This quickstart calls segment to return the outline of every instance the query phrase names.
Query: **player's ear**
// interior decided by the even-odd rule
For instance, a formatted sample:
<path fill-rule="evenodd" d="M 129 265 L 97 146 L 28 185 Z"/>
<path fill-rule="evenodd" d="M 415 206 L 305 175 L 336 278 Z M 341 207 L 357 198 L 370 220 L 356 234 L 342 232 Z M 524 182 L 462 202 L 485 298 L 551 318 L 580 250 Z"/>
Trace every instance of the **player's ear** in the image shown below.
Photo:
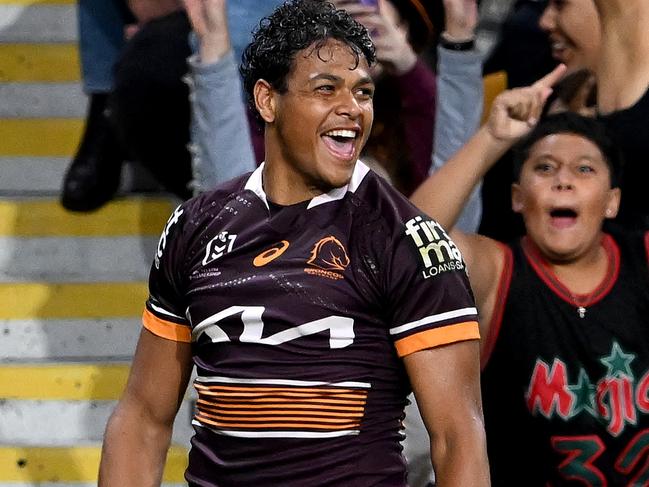
<path fill-rule="evenodd" d="M 259 79 L 255 84 L 253 92 L 256 108 L 263 120 L 267 123 L 271 123 L 275 121 L 276 99 L 277 93 L 270 84 L 265 80 Z"/>

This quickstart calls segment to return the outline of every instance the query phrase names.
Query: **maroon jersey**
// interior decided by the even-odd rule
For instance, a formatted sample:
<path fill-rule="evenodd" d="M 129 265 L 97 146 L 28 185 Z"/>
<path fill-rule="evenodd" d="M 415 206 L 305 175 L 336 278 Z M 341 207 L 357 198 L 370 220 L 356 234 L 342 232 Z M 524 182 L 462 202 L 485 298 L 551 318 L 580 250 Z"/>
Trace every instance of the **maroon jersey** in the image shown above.
<path fill-rule="evenodd" d="M 150 295 L 144 315 L 144 326 L 158 336 L 191 343 L 198 376 L 194 384 L 199 397 L 193 423 L 195 430 L 186 478 L 191 485 L 209 486 L 224 485 L 364 485 L 405 486 L 406 480 L 400 444 L 403 409 L 410 386 L 400 357 L 429 347 L 478 338 L 477 315 L 460 252 L 444 231 L 359 161 L 349 184 L 306 202 L 279 208 L 268 202 L 261 186 L 263 165 L 253 173 L 178 206 L 163 231 L 150 277 Z"/>

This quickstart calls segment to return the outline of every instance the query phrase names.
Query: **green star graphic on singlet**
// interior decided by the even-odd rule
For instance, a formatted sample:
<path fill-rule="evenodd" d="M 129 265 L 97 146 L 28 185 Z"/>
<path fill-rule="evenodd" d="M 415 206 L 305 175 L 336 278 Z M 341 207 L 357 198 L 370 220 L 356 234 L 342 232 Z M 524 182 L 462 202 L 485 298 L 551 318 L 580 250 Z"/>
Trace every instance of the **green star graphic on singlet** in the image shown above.
<path fill-rule="evenodd" d="M 630 367 L 631 362 L 635 359 L 635 355 L 625 353 L 617 342 L 613 342 L 612 350 L 610 355 L 599 360 L 608 368 L 607 377 L 618 378 L 624 375 L 625 376 L 630 378 L 634 377 Z"/>
<path fill-rule="evenodd" d="M 573 393 L 575 400 L 573 404 L 573 408 L 571 413 L 571 417 L 576 415 L 583 411 L 588 412 L 592 417 L 597 417 L 595 401 L 596 391 L 596 387 L 591 381 L 584 369 L 580 369 L 578 381 L 576 385 L 569 386 L 568 389 Z"/>

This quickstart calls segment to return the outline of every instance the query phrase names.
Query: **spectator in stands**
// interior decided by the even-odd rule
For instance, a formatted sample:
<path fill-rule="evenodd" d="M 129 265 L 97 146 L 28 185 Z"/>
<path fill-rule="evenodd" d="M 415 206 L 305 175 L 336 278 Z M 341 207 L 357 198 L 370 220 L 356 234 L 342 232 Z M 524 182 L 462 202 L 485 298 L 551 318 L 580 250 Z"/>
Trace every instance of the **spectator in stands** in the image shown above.
<path fill-rule="evenodd" d="M 190 97 L 192 112 L 192 147 L 194 184 L 197 191 L 206 191 L 219 183 L 255 169 L 255 161 L 241 83 L 227 25 L 226 0 L 185 0 L 185 7 L 198 41 L 198 53 L 189 59 L 191 77 L 190 86 Z"/>
<path fill-rule="evenodd" d="M 89 96 L 89 104 L 84 131 L 76 154 L 66 172 L 62 186 L 61 203 L 65 208 L 75 211 L 88 211 L 98 208 L 111 198 L 118 188 L 124 152 L 119 145 L 115 131 L 106 114 L 108 98 L 114 87 L 113 66 L 124 44 L 124 26 L 135 21 L 125 2 L 117 0 L 79 0 L 77 7 L 79 30 L 79 44 L 82 72 L 82 83 L 84 91 Z"/>
<path fill-rule="evenodd" d="M 625 173 L 622 182 L 623 197 L 618 222 L 629 228 L 645 228 L 649 220 L 649 200 L 645 194 L 645 183 L 649 178 L 649 165 L 646 160 L 649 153 L 649 28 L 649 4 L 641 0 L 572 0 L 568 2 L 550 0 L 540 24 L 547 31 L 552 42 L 555 57 L 574 66 L 589 69 L 594 73 L 597 87 L 597 109 L 599 116 L 622 151 L 625 161 Z"/>
<path fill-rule="evenodd" d="M 437 99 L 435 117 L 435 129 L 432 173 L 438 170 L 474 135 L 481 121 L 483 98 L 482 65 L 483 55 L 477 51 L 475 44 L 476 25 L 478 20 L 477 5 L 476 0 L 444 0 L 445 19 L 444 30 L 441 34 L 437 49 Z M 405 436 L 404 443 L 404 452 L 408 465 L 408 482 L 411 487 L 423 487 L 429 485 L 433 478 L 429 450 L 429 438 L 421 417 L 415 398 L 411 395 L 404 420 Z M 463 231 L 472 233 L 477 230 L 480 220 L 481 210 L 480 185 L 478 182 L 467 202 L 455 226 Z"/>
<path fill-rule="evenodd" d="M 114 48 L 109 51 L 95 42 L 95 49 L 83 58 L 89 66 L 99 65 L 109 81 L 105 83 L 105 95 L 92 100 L 86 133 L 77 155 L 65 178 L 62 196 L 62 204 L 71 210 L 88 211 L 100 207 L 112 198 L 119 186 L 122 162 L 126 158 L 141 162 L 167 190 L 182 198 L 187 198 L 194 192 L 206 189 L 223 180 L 235 175 L 236 166 L 230 162 L 223 168 L 214 168 L 209 160 L 204 165 L 198 156 L 192 162 L 187 146 L 190 139 L 190 121 L 189 90 L 182 80 L 188 69 L 186 59 L 191 54 L 188 42 L 189 22 L 179 1 L 130 0 L 117 14 L 109 15 L 94 4 L 112 3 L 104 0 L 93 0 L 93 5 L 80 9 L 81 25 L 82 52 L 85 39 L 101 38 L 100 32 L 112 28 Z M 271 10 L 280 0 L 239 0 L 230 10 L 234 50 L 242 51 L 258 18 Z M 206 115 L 200 109 L 194 112 L 195 120 Z M 203 122 L 193 124 L 196 131 L 206 126 Z M 123 47 L 125 32 L 131 38 Z M 205 87 L 198 78 L 198 92 Z"/>
<path fill-rule="evenodd" d="M 645 484 L 645 433 L 649 423 L 645 405 L 649 339 L 646 330 L 649 301 L 648 232 L 602 232 L 603 221 L 615 217 L 620 201 L 616 146 L 599 121 L 566 112 L 543 119 L 517 148 L 517 179 L 512 189 L 512 205 L 524 218 L 528 235 L 507 246 L 481 236 L 450 232 L 464 255 L 480 314 L 482 334 L 483 392 L 492 484 L 505 486 L 630 485 Z M 550 85 L 561 75 L 560 68 L 533 87 L 504 93 L 495 102 L 490 120 L 462 150 L 413 195 L 413 201 L 447 227 L 451 226 L 473 185 L 514 141 L 529 133 L 538 120 Z M 442 186 L 446 191 L 432 191 Z"/>
<path fill-rule="evenodd" d="M 370 30 L 377 49 L 377 68 L 372 72 L 377 84 L 375 103 L 375 121 L 372 133 L 364 151 L 363 159 L 379 172 L 383 170 L 394 185 L 405 194 L 409 194 L 425 179 L 431 166 L 435 107 L 435 75 L 420 54 L 432 45 L 439 33 L 442 16 L 441 2 L 421 2 L 417 0 L 378 0 L 376 6 L 366 5 L 356 0 L 333 0 L 337 7 L 343 8 Z"/>

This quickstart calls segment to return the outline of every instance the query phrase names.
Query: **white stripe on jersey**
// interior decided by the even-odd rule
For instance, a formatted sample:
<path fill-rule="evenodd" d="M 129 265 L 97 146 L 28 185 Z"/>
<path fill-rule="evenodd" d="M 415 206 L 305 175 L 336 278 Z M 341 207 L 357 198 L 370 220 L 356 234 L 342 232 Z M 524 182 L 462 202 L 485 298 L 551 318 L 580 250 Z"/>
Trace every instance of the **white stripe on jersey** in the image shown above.
<path fill-rule="evenodd" d="M 404 324 L 389 330 L 391 335 L 395 335 L 420 327 L 433 323 L 464 316 L 477 315 L 477 309 L 474 307 L 469 307 L 426 317 L 416 321 Z"/>
<path fill-rule="evenodd" d="M 156 311 L 162 314 L 176 318 L 181 320 L 185 320 L 185 318 L 174 314 L 150 302 L 149 301 L 149 305 Z"/>
<path fill-rule="evenodd" d="M 245 438 L 332 438 L 337 437 L 358 435 L 361 432 L 358 430 L 346 430 L 327 432 L 299 431 L 244 431 L 222 430 L 202 424 L 199 420 L 192 420 L 192 424 L 201 427 L 211 430 L 215 433 L 227 436 Z"/>
<path fill-rule="evenodd" d="M 347 388 L 351 387 L 362 388 L 371 388 L 371 383 L 349 381 L 345 382 L 332 383 L 319 381 L 306 381 L 282 379 L 258 379 L 236 378 L 217 376 L 206 377 L 204 376 L 198 376 L 196 379 L 197 382 L 210 383 L 243 384 L 270 385 L 281 385 L 303 387 L 325 386 Z"/>

